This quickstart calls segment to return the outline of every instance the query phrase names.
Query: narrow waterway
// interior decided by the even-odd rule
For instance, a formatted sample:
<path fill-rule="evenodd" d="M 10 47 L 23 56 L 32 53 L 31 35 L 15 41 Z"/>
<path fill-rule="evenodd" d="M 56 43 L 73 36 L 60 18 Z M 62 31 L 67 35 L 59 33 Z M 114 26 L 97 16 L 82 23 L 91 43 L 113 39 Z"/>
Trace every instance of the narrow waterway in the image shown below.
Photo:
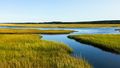
<path fill-rule="evenodd" d="M 70 34 L 65 34 L 61 35 L 42 35 L 43 37 L 43 39 L 56 41 L 65 43 L 66 44 L 72 48 L 73 50 L 72 56 L 74 56 L 78 58 L 84 58 L 92 65 L 93 65 L 94 68 L 120 68 L 120 54 L 117 54 L 105 51 L 98 48 L 94 47 L 90 45 L 83 44 L 72 39 L 67 38 L 67 36 Z M 71 33 L 74 34 L 116 34 L 120 33 L 114 30 L 117 28 L 56 28 L 58 29 L 62 30 L 60 29 L 72 30 L 79 31 L 77 32 Z M 50 29 L 48 28 L 41 28 L 44 29 Z M 52 29 L 57 29 L 55 28 L 49 28 Z"/>

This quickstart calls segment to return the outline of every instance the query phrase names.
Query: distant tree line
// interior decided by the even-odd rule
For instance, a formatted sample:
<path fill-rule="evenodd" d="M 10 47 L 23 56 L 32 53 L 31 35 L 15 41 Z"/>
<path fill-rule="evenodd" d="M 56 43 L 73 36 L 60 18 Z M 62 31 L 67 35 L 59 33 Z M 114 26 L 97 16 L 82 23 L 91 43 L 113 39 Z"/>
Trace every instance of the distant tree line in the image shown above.
<path fill-rule="evenodd" d="M 108 21 L 93 21 L 81 22 L 44 22 L 43 25 L 44 23 L 49 24 L 120 24 L 120 20 L 110 20 Z"/>
<path fill-rule="evenodd" d="M 92 21 L 80 22 L 62 22 L 58 21 L 50 22 L 22 22 L 10 23 L 10 22 L 7 24 L 120 24 L 120 20 L 107 20 L 103 21 Z"/>

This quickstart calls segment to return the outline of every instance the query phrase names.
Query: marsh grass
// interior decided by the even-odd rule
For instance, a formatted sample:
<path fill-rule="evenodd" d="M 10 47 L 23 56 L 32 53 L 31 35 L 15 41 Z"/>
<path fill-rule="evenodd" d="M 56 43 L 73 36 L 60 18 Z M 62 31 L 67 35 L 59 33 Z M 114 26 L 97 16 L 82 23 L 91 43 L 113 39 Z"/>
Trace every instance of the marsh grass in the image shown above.
<path fill-rule="evenodd" d="M 0 34 L 68 34 L 73 32 L 75 31 L 69 30 L 44 30 L 30 29 L 9 29 L 5 28 L 7 29 L 0 29 Z"/>
<path fill-rule="evenodd" d="M 0 37 L 0 68 L 91 68 L 91 65 L 87 63 L 84 59 L 78 59 L 70 56 L 70 54 L 72 51 L 73 50 L 66 45 L 65 44 L 51 41 L 48 41 L 40 39 L 41 37 L 41 36 L 34 34 L 1 34 Z"/>
<path fill-rule="evenodd" d="M 115 53 L 119 53 L 120 55 L 120 34 L 94 34 L 92 35 L 72 35 L 68 36 L 68 37 L 76 40 L 83 43 L 90 44 L 96 47 L 98 47 L 107 51 L 110 51 Z"/>
<path fill-rule="evenodd" d="M 10 26 L 23 27 L 33 27 L 36 28 L 34 27 L 45 28 L 75 28 L 88 27 L 120 27 L 120 24 L 0 24 L 0 26 Z"/>

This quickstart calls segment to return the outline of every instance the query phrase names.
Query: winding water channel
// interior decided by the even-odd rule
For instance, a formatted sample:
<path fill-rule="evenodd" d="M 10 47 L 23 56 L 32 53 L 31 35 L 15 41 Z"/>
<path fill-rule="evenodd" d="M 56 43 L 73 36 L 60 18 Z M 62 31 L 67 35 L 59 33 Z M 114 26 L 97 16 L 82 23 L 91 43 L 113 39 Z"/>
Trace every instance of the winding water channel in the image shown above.
<path fill-rule="evenodd" d="M 93 65 L 94 68 L 120 68 L 120 54 L 117 54 L 105 51 L 101 49 L 91 46 L 92 45 L 83 44 L 72 39 L 67 38 L 67 36 L 70 34 L 65 34 L 61 35 L 42 35 L 43 37 L 43 39 L 56 41 L 65 43 L 66 44 L 72 48 L 73 50 L 73 51 L 72 55 L 78 58 L 82 58 L 81 57 L 86 59 L 91 65 Z M 60 29 L 60 30 L 64 29 L 69 30 L 74 30 L 79 32 L 76 32 L 72 33 L 69 35 L 74 34 L 116 34 L 120 33 L 114 30 L 117 28 L 40 28 L 43 29 L 47 29 L 45 30 L 50 29 L 58 29 L 56 30 Z"/>
<path fill-rule="evenodd" d="M 120 68 L 120 54 L 117 54 L 106 51 L 103 50 L 92 46 L 91 45 L 83 44 L 72 39 L 67 38 L 68 35 L 77 34 L 119 34 L 120 32 L 115 31 L 116 28 L 114 27 L 110 28 L 33 28 L 35 29 L 50 30 L 73 30 L 78 31 L 70 34 L 53 35 L 47 35 L 43 34 L 42 36 L 44 37 L 41 39 L 50 40 L 61 42 L 66 44 L 72 48 L 73 50 L 72 56 L 76 57 L 77 58 L 84 58 L 95 68 Z M 9 27 L 0 27 L 1 28 L 11 28 Z M 13 28 L 17 28 L 15 27 L 10 27 Z"/>

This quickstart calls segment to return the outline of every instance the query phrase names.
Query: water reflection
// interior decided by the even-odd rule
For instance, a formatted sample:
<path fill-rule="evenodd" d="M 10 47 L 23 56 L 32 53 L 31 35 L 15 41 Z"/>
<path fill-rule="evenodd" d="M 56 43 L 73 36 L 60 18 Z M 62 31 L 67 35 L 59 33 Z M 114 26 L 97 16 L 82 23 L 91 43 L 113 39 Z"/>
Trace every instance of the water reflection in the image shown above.
<path fill-rule="evenodd" d="M 79 58 L 83 57 L 96 68 L 120 68 L 120 57 L 119 53 L 118 55 L 113 53 L 104 51 L 98 48 L 88 45 L 77 42 L 74 40 L 67 38 L 68 35 L 43 35 L 43 39 L 56 41 L 63 42 L 66 44 L 67 44 L 72 48 L 73 48 L 74 51 L 72 55 Z M 74 30 L 79 32 L 75 32 L 71 34 L 116 34 L 120 33 L 114 30 L 117 28 L 77 28 L 79 29 L 75 28 L 69 28 L 69 30 Z M 68 30 L 67 28 L 66 30 Z"/>

